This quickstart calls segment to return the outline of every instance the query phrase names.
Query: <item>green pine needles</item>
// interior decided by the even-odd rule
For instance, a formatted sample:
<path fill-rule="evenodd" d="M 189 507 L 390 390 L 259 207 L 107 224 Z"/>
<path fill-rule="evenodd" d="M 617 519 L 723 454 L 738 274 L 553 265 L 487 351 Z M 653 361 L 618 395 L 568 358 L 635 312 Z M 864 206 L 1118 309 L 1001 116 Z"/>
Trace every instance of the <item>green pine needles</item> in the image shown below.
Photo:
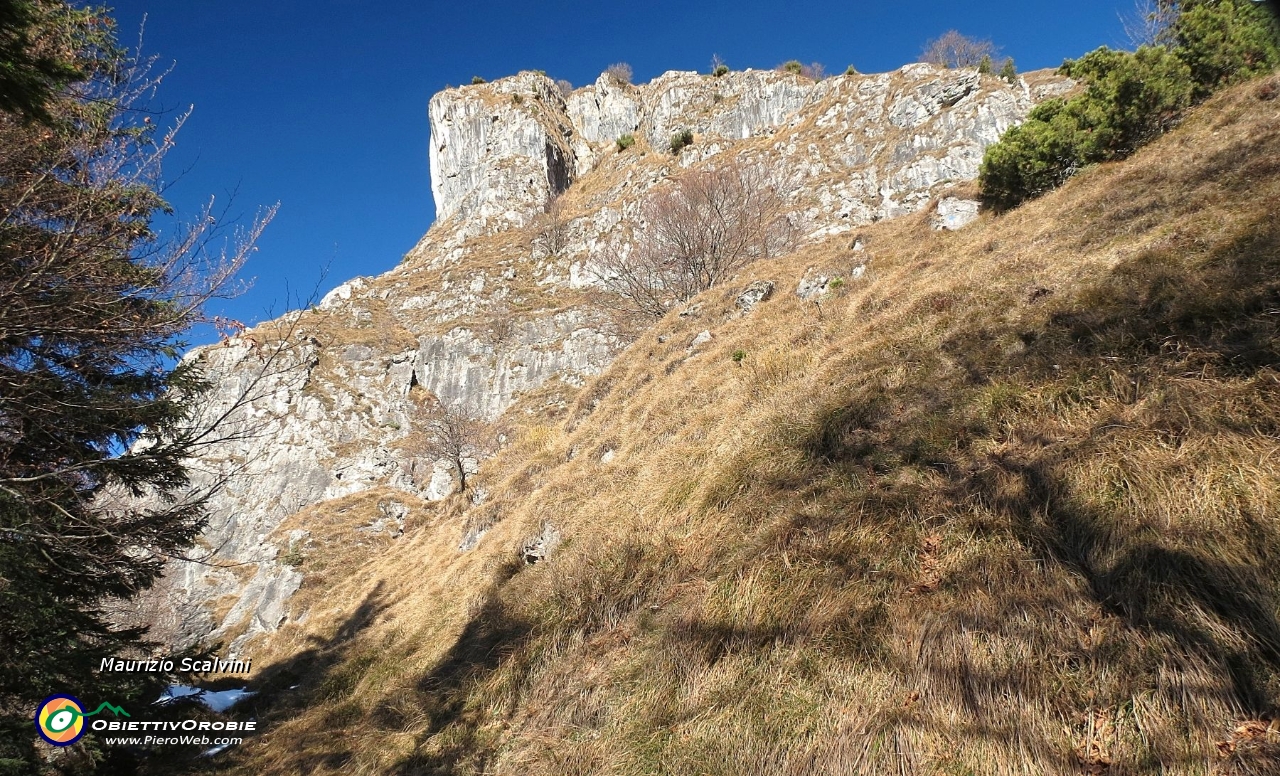
<path fill-rule="evenodd" d="M 1007 132 L 1000 142 L 989 147 L 980 169 L 979 181 L 985 204 L 1001 212 L 1055 188 L 1086 165 L 1123 158 L 1171 127 L 1186 108 L 1224 86 L 1270 71 L 1280 64 L 1280 40 L 1275 19 L 1260 5 L 1244 0 L 1186 0 L 1177 4 L 1170 27 L 1162 32 L 1156 45 L 1144 45 L 1135 52 L 1115 51 L 1104 47 L 1062 65 L 1059 72 L 1086 85 L 1083 92 L 1072 97 L 1047 101 L 1032 111 L 1026 123 Z M 1008 74 L 999 73 L 1012 83 L 1017 72 Z"/>

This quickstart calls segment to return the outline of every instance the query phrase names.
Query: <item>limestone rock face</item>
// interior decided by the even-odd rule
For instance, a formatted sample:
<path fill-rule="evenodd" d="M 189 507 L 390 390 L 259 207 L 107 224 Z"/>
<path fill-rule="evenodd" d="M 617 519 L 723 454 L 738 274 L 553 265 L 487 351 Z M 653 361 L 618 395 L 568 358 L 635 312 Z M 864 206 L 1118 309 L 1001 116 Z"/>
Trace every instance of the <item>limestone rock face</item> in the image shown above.
<path fill-rule="evenodd" d="M 498 228 L 523 224 L 531 212 L 542 205 L 549 194 L 565 190 L 574 171 L 571 151 L 564 145 L 570 132 L 567 122 L 557 127 L 555 120 L 565 118 L 564 101 L 549 78 L 533 73 L 523 73 L 484 90 L 470 89 L 448 90 L 433 97 L 429 104 L 431 185 L 438 218 L 444 220 L 457 214 L 478 224 Z"/>
<path fill-rule="evenodd" d="M 634 133 L 639 127 L 644 108 L 637 89 L 629 85 L 619 83 L 607 74 L 602 74 L 593 86 L 575 91 L 567 100 L 568 116 L 577 135 L 588 144 L 609 144 L 626 134 Z"/>
<path fill-rule="evenodd" d="M 607 312 L 617 299 L 602 289 L 596 259 L 607 250 L 625 251 L 643 224 L 646 197 L 686 169 L 714 167 L 732 160 L 768 168 L 786 200 L 788 220 L 803 240 L 846 232 L 873 221 L 919 210 L 943 197 L 937 216 L 950 227 L 970 217 L 969 205 L 945 197 L 947 185 L 975 177 L 984 148 L 1025 117 L 1039 95 L 1059 94 L 1071 84 L 1047 75 L 1017 86 L 969 71 L 910 65 L 888 74 L 839 76 L 819 82 L 776 71 L 733 72 L 720 77 L 672 71 L 645 85 L 622 84 L 607 76 L 566 96 L 543 74 L 527 72 L 492 83 L 445 90 L 430 99 L 430 167 L 438 220 L 396 268 L 380 276 L 348 280 L 318 303 L 188 355 L 214 384 L 199 419 L 219 429 L 194 462 L 194 489 L 211 489 L 208 525 L 192 555 L 201 562 L 172 562 L 153 602 L 155 635 L 179 643 L 231 639 L 234 649 L 301 616 L 289 603 L 309 574 L 291 550 L 328 505 L 380 488 L 404 494 L 352 517 L 345 541 L 396 540 L 414 528 L 413 499 L 440 500 L 457 490 L 455 466 L 424 453 L 427 413 L 437 402 L 486 423 L 516 414 L 555 417 L 589 377 L 600 372 L 630 342 Z M 866 269 L 862 266 L 815 270 L 796 293 L 818 299 L 837 277 L 852 281 Z M 763 281 L 742 288 L 733 308 L 743 315 L 769 298 L 774 284 Z M 483 455 L 464 460 L 474 503 L 484 500 Z M 475 526 L 451 540 L 463 552 L 485 540 L 485 526 Z M 667 149 L 673 132 L 691 130 L 695 142 L 675 156 Z M 710 344 L 708 330 L 688 343 L 690 354 Z M 614 142 L 625 133 L 636 137 L 635 147 L 620 151 Z M 538 547 L 544 555 L 555 543 L 549 533 Z"/>
<path fill-rule="evenodd" d="M 533 389 L 554 377 L 565 376 L 572 381 L 596 372 L 612 359 L 614 341 L 605 334 L 589 325 L 584 316 L 576 311 L 568 311 L 517 324 L 503 342 L 495 342 L 470 329 L 455 328 L 437 336 L 422 336 L 417 354 L 417 378 L 420 384 L 449 404 L 461 404 L 469 409 L 471 414 L 493 420 L 521 393 Z"/>
<path fill-rule="evenodd" d="M 749 70 L 712 78 L 693 72 L 668 72 L 646 86 L 647 95 L 644 132 L 650 144 L 663 149 L 678 130 L 689 129 L 697 135 L 734 140 L 743 139 L 775 130 L 793 117 L 816 92 L 815 85 L 806 79 L 788 73 Z"/>
<path fill-rule="evenodd" d="M 493 421 L 522 395 L 552 381 L 571 389 L 608 365 L 621 343 L 592 315 L 576 310 L 534 309 L 501 329 L 456 320 L 462 311 L 493 302 L 474 295 L 469 284 L 433 298 L 398 290 L 423 273 L 440 289 L 438 273 L 398 270 L 380 278 L 352 280 L 336 288 L 312 312 L 291 314 L 216 345 L 194 350 L 185 357 L 199 365 L 215 387 L 202 404 L 202 423 L 219 427 L 194 467 L 193 487 L 198 491 L 218 485 L 208 504 L 209 523 L 192 555 L 202 562 L 171 562 L 162 587 L 173 611 L 156 633 L 182 645 L 203 639 L 232 640 L 233 651 L 256 634 L 274 631 L 291 615 L 287 602 L 306 574 L 281 562 L 292 543 L 277 530 L 286 519 L 304 509 L 383 485 L 430 501 L 444 498 L 458 488 L 453 470 L 414 448 L 422 439 L 429 406 L 435 399 L 469 417 Z M 406 509 L 389 505 L 352 533 L 394 523 L 396 537 L 403 531 Z M 468 460 L 464 468 L 474 474 L 480 461 Z"/>
<path fill-rule="evenodd" d="M 939 201 L 936 211 L 936 217 L 933 222 L 935 229 L 957 230 L 967 225 L 979 216 L 980 203 L 973 200 L 967 200 L 954 197 L 944 197 Z"/>
<path fill-rule="evenodd" d="M 643 85 L 621 84 L 607 75 L 563 98 L 546 76 L 527 72 L 498 82 L 446 90 L 431 99 L 431 180 L 439 218 L 465 220 L 464 234 L 473 235 L 526 223 L 553 197 L 615 153 L 614 142 L 625 133 L 645 138 L 651 151 L 665 152 L 674 133 L 689 129 L 697 139 L 677 159 L 682 168 L 734 148 L 737 155 L 758 156 L 764 151 L 795 179 L 788 181 L 815 233 L 834 233 L 858 224 L 915 211 L 926 205 L 936 186 L 974 179 L 985 148 L 1025 117 L 1037 100 L 1071 89 L 1070 80 L 1041 75 L 1033 87 L 981 76 L 973 69 L 951 70 L 915 63 L 890 73 L 836 76 L 817 82 L 789 72 L 746 70 L 717 77 L 673 70 Z M 742 141 L 771 137 L 774 143 L 749 147 Z"/>

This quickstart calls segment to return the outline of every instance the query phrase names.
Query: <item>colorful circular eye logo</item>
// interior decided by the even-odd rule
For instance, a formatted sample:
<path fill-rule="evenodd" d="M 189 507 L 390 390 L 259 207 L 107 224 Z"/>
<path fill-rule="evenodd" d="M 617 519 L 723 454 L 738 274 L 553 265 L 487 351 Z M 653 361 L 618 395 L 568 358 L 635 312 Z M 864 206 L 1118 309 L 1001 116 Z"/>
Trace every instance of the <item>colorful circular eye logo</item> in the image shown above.
<path fill-rule="evenodd" d="M 44 700 L 39 706 L 35 716 L 35 725 L 41 737 L 50 744 L 62 747 L 69 746 L 81 738 L 85 731 L 84 713 L 82 705 L 77 698 L 67 695 L 52 695 Z"/>

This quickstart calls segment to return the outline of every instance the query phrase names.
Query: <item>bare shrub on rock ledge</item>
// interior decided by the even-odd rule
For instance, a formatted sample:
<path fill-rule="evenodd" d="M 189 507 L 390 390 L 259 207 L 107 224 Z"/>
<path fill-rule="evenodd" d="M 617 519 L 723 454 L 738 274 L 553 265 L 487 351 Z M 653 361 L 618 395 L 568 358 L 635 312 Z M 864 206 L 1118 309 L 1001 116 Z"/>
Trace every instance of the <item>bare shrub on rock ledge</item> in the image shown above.
<path fill-rule="evenodd" d="M 994 44 L 989 40 L 972 38 L 954 30 L 949 30 L 939 37 L 926 43 L 920 61 L 953 69 L 962 68 L 979 67 L 985 58 L 989 61 L 995 60 L 998 52 Z"/>
<path fill-rule="evenodd" d="M 643 226 L 631 245 L 614 245 L 603 255 L 595 257 L 596 271 L 605 287 L 622 297 L 633 312 L 659 319 L 672 307 L 728 279 L 752 261 L 779 255 L 794 245 L 794 234 L 787 217 L 778 177 L 771 169 L 735 160 L 715 168 L 688 172 L 678 177 L 670 187 L 651 196 L 643 208 Z"/>
<path fill-rule="evenodd" d="M 468 416 L 459 405 L 450 406 L 438 401 L 431 410 L 424 427 L 425 439 L 415 452 L 435 460 L 445 460 L 459 478 L 459 492 L 466 492 L 468 475 L 467 466 L 469 462 L 476 461 L 487 454 L 490 449 L 490 436 L 487 425 L 482 421 Z"/>
<path fill-rule="evenodd" d="M 569 243 L 571 220 L 559 196 L 551 196 L 546 202 L 542 212 L 534 219 L 534 230 L 533 245 L 549 256 L 558 256 Z"/>
<path fill-rule="evenodd" d="M 603 73 L 608 76 L 620 85 L 631 85 L 633 77 L 633 70 L 631 66 L 624 62 L 620 62 L 609 65 Z"/>

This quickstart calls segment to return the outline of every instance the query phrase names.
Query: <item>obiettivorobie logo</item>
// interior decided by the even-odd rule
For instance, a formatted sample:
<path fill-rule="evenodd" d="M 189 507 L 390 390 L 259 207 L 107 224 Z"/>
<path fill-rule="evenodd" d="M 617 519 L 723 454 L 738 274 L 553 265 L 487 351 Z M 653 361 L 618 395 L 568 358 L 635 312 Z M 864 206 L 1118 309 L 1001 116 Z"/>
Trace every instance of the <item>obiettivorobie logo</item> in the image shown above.
<path fill-rule="evenodd" d="M 34 720 L 37 731 L 45 741 L 55 746 L 63 747 L 73 745 L 88 731 L 125 737 L 107 738 L 107 742 L 146 745 L 209 743 L 208 739 L 186 736 L 165 738 L 155 735 L 132 737 L 125 735 L 134 733 L 189 732 L 209 733 L 232 732 L 257 732 L 257 720 L 216 720 L 198 719 L 137 721 L 123 708 L 106 701 L 90 712 L 85 712 L 83 703 L 73 695 L 57 694 L 48 697 L 38 706 Z M 109 710 L 117 719 L 98 718 L 86 723 L 86 719 L 101 714 Z M 221 738 L 213 743 L 224 744 L 236 744 L 241 742 L 241 738 Z M 120 717 L 131 718 L 122 722 Z"/>
<path fill-rule="evenodd" d="M 38 732 L 45 741 L 55 746 L 64 747 L 75 743 L 85 734 L 85 718 L 94 716 L 106 710 L 118 716 L 130 717 L 124 709 L 105 701 L 93 711 L 85 713 L 81 702 L 72 695 L 57 694 L 48 697 L 39 705 L 34 720 Z"/>

